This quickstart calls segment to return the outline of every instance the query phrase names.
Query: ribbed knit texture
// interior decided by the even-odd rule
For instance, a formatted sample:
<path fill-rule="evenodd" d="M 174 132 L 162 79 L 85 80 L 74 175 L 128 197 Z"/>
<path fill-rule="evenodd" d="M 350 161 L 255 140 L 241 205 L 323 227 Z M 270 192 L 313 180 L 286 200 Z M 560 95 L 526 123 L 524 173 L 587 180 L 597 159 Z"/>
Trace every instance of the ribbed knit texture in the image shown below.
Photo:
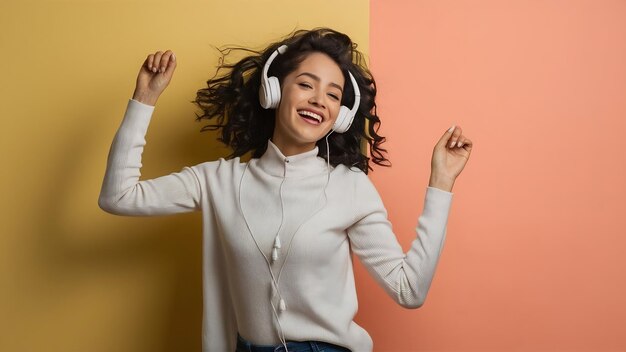
<path fill-rule="evenodd" d="M 236 158 L 204 162 L 158 178 L 140 181 L 141 156 L 146 142 L 145 137 L 154 107 L 130 99 L 125 114 L 111 146 L 99 201 L 100 208 L 113 214 L 135 216 L 152 216 L 197 211 L 203 212 L 203 322 L 202 343 L 204 352 L 235 351 L 237 333 L 256 344 L 280 344 L 280 329 L 270 302 L 275 305 L 285 340 L 318 340 L 344 346 L 356 352 L 372 352 L 373 341 L 367 332 L 353 320 L 358 308 L 350 249 L 356 255 L 376 281 L 395 302 L 406 308 L 418 308 L 423 304 L 430 287 L 444 242 L 453 193 L 427 186 L 423 211 L 418 220 L 415 238 L 408 252 L 404 253 L 394 234 L 381 198 L 367 175 L 360 170 L 342 165 L 332 168 L 325 198 L 323 191 L 327 178 L 327 162 L 318 156 L 319 148 L 286 158 L 270 139 L 265 155 L 245 163 Z M 278 260 L 270 265 L 288 309 L 278 313 L 279 297 L 272 289 L 270 272 L 265 257 L 271 262 L 272 247 L 279 228 L 281 246 Z"/>

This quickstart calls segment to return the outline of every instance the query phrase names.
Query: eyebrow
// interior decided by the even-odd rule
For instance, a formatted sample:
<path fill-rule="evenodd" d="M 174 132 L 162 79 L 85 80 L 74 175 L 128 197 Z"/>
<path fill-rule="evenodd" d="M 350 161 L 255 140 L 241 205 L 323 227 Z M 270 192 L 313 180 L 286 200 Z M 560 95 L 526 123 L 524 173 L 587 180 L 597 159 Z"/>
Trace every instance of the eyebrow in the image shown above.
<path fill-rule="evenodd" d="M 320 80 L 320 78 L 314 74 L 308 72 L 304 72 L 296 76 L 296 78 L 300 76 L 305 75 L 309 76 L 315 80 L 319 82 Z M 343 95 L 343 91 L 341 86 L 333 82 L 332 81 L 329 85 L 333 86 L 339 89 Z"/>

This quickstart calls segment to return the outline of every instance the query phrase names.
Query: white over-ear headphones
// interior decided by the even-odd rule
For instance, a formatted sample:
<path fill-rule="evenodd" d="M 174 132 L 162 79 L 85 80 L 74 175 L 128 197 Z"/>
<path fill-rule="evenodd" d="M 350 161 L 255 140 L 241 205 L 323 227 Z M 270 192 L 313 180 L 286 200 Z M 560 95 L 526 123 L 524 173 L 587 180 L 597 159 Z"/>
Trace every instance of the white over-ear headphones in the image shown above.
<path fill-rule="evenodd" d="M 280 45 L 270 56 L 263 68 L 261 79 L 261 84 L 259 90 L 259 98 L 261 106 L 265 109 L 272 108 L 274 109 L 278 107 L 281 97 L 281 90 L 278 78 L 274 76 L 269 77 L 267 76 L 270 65 L 278 54 L 283 54 L 287 49 L 287 45 Z M 332 130 L 338 133 L 343 133 L 347 131 L 351 125 L 356 114 L 360 101 L 360 91 L 357 83 L 350 71 L 348 71 L 355 94 L 355 100 L 352 109 L 342 105 Z"/>

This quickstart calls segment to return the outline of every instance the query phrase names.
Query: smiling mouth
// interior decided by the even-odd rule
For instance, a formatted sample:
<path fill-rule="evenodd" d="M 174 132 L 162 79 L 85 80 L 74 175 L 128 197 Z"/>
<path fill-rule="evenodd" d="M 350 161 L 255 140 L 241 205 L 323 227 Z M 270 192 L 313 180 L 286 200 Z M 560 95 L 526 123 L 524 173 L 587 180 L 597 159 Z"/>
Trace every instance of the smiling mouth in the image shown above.
<path fill-rule="evenodd" d="M 309 111 L 301 110 L 302 111 L 297 111 L 298 115 L 304 120 L 308 123 L 315 125 L 317 125 L 321 124 L 322 118 L 322 117 Z"/>

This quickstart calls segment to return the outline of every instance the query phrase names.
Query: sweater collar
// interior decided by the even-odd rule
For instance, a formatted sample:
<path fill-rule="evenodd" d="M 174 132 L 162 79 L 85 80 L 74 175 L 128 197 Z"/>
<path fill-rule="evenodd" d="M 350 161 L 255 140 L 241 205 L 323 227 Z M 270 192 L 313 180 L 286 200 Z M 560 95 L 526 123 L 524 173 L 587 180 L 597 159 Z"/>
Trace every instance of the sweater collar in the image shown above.
<path fill-rule="evenodd" d="M 257 166 L 270 175 L 283 177 L 300 177 L 318 174 L 327 171 L 326 160 L 318 156 L 319 148 L 318 146 L 309 151 L 287 157 L 280 150 L 269 138 L 268 145 L 264 154 L 260 157 Z"/>

